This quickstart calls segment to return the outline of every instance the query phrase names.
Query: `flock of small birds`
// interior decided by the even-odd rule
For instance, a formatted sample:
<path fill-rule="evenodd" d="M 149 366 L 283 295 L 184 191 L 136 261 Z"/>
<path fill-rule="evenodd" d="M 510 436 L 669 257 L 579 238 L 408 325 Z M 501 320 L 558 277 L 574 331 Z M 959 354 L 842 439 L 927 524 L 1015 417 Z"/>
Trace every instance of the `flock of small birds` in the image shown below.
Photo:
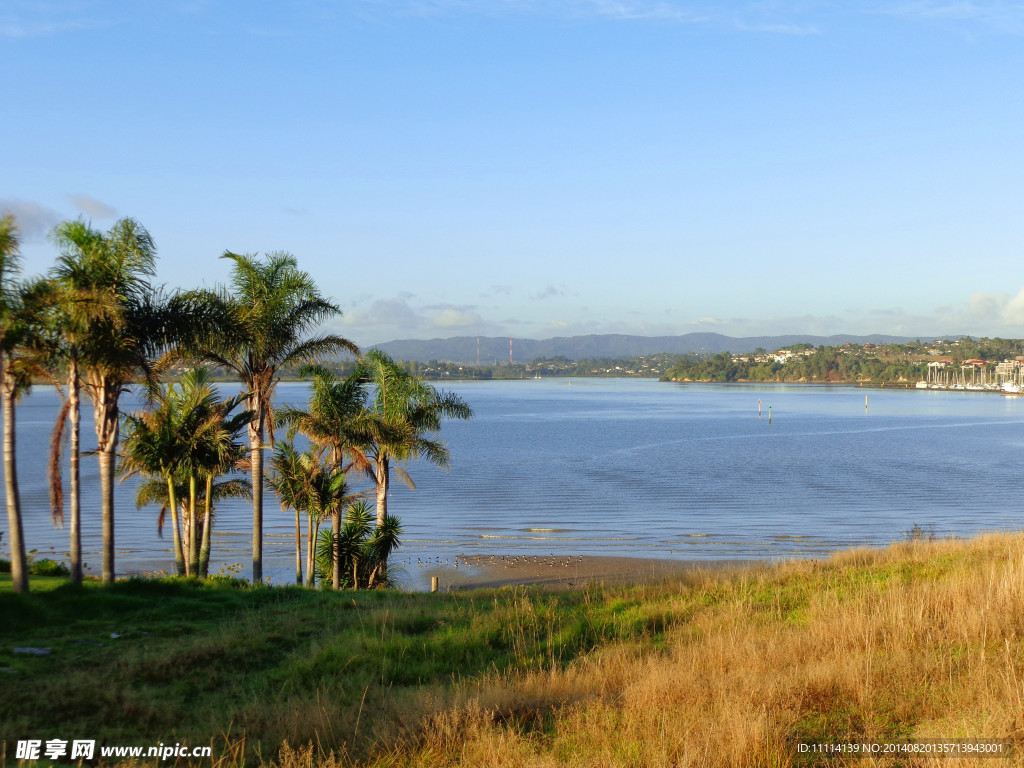
<path fill-rule="evenodd" d="M 546 556 L 526 555 L 475 555 L 471 556 L 459 555 L 452 559 L 437 557 L 424 559 L 419 557 L 415 559 L 415 566 L 429 568 L 455 566 L 453 568 L 480 566 L 501 566 L 505 568 L 513 568 L 520 565 L 544 565 L 554 568 L 559 566 L 564 567 L 583 564 L 583 555 L 558 556 L 550 554 Z M 413 558 L 408 558 L 402 561 L 402 565 L 413 566 Z"/>

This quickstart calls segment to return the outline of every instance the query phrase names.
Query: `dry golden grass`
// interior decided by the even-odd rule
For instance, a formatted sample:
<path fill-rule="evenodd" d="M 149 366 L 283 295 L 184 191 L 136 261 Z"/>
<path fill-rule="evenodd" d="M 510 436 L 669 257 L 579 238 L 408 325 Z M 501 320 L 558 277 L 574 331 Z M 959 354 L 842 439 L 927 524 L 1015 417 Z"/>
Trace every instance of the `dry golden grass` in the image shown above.
<path fill-rule="evenodd" d="M 650 609 L 667 613 L 674 624 L 661 648 L 641 642 L 604 647 L 568 667 L 529 673 L 512 680 L 491 675 L 460 687 L 427 718 L 417 745 L 379 758 L 380 764 L 427 765 L 582 766 L 780 766 L 817 763 L 796 753 L 795 742 L 985 737 L 1021 739 L 1024 722 L 1024 536 L 992 535 L 973 540 L 898 544 L 886 550 L 860 550 L 838 553 L 828 562 L 797 562 L 756 570 L 698 575 L 690 581 L 648 588 Z M 856 765 L 968 765 L 973 761 L 945 758 L 913 761 L 849 760 Z M 973 760 L 980 765 L 1006 764 L 1003 760 Z"/>
<path fill-rule="evenodd" d="M 842 551 L 825 562 L 795 562 L 744 570 L 697 573 L 667 584 L 589 590 L 597 615 L 622 598 L 622 619 L 653 628 L 647 635 L 601 645 L 572 662 L 540 665 L 514 675 L 486 673 L 402 698 L 402 712 L 363 713 L 362 733 L 373 734 L 374 747 L 360 750 L 361 760 L 319 744 L 287 746 L 264 761 L 275 768 L 340 768 L 354 765 L 373 766 L 645 767 L 854 765 L 859 766 L 1000 766 L 1024 763 L 1024 534 L 993 534 L 971 540 L 901 543 L 887 549 Z M 1001 738 L 1015 742 L 1018 755 L 1004 760 L 971 758 L 831 759 L 797 752 L 797 742 L 904 741 L 914 739 Z M 545 633 L 551 627 L 531 621 L 530 591 L 525 591 L 508 619 L 521 623 L 509 633 Z M 325 719 L 350 717 L 324 702 Z"/>

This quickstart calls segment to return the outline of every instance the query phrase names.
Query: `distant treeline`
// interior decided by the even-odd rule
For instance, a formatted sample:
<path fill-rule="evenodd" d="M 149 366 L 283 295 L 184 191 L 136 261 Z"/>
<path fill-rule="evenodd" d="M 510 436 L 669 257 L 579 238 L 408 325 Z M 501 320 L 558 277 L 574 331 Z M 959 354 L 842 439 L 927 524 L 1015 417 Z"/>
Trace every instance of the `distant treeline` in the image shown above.
<path fill-rule="evenodd" d="M 898 384 L 927 379 L 927 364 L 940 358 L 958 365 L 969 359 L 980 359 L 993 363 L 1007 359 L 1024 358 L 1024 339 L 964 338 L 923 343 L 919 341 L 904 344 L 820 346 L 815 348 L 808 344 L 795 344 L 785 348 L 793 354 L 782 363 L 773 358 L 783 350 L 768 352 L 761 348 L 746 354 L 723 353 L 698 355 L 658 354 L 635 357 L 591 358 L 573 360 L 560 356 L 521 362 L 476 365 L 433 360 L 428 362 L 399 360 L 395 362 L 414 375 L 436 380 L 453 379 L 501 380 L 541 377 L 640 377 L 679 381 L 710 382 L 800 382 Z M 329 363 L 324 366 L 341 376 L 348 375 L 356 366 L 354 359 Z M 301 367 L 282 370 L 282 379 L 300 379 Z M 230 379 L 231 373 L 214 369 L 214 373 Z"/>
<path fill-rule="evenodd" d="M 664 377 L 670 380 L 708 382 L 794 382 L 807 381 L 833 383 L 866 381 L 876 383 L 916 381 L 926 377 L 927 362 L 846 353 L 836 348 L 822 348 L 807 356 L 794 357 L 784 362 L 735 358 L 727 352 L 702 359 L 687 359 L 674 366 Z"/>
<path fill-rule="evenodd" d="M 793 345 L 784 350 L 769 353 L 762 349 L 746 355 L 724 353 L 707 356 L 687 356 L 669 369 L 663 378 L 667 380 L 705 382 L 796 382 L 898 384 L 927 380 L 928 363 L 940 359 L 948 360 L 955 366 L 974 358 L 992 363 L 1024 356 L 1024 340 L 964 338 L 960 340 L 901 344 L 856 346 L 852 345 L 811 347 L 807 345 Z"/>
<path fill-rule="evenodd" d="M 685 358 L 681 355 L 671 354 L 657 354 L 637 357 L 570 360 L 564 356 L 534 359 L 529 362 L 520 362 L 476 365 L 443 361 L 399 361 L 411 374 L 431 379 L 471 379 L 494 380 L 517 379 L 540 377 L 637 377 L 658 378 L 664 376 L 669 369 Z"/>

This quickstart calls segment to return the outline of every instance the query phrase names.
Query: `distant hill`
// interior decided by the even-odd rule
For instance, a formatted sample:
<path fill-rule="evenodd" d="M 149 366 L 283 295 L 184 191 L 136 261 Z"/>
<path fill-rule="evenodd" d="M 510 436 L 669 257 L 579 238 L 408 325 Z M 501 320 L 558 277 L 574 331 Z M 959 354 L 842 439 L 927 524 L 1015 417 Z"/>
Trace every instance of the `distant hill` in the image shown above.
<path fill-rule="evenodd" d="M 819 336 L 797 334 L 738 338 L 715 333 L 693 333 L 684 335 L 654 337 L 614 334 L 559 337 L 542 340 L 513 338 L 511 355 L 516 362 L 527 362 L 534 359 L 563 356 L 569 359 L 633 357 L 659 353 L 684 354 L 729 352 L 739 354 L 761 348 L 771 351 L 797 343 L 808 343 L 815 346 L 871 343 L 876 344 L 905 343 L 916 338 L 881 335 L 847 335 Z M 508 362 L 509 358 L 509 338 L 462 336 L 445 339 L 417 340 L 398 340 L 374 345 L 396 359 L 425 362 L 433 360 L 475 364 L 479 356 L 480 363 Z"/>

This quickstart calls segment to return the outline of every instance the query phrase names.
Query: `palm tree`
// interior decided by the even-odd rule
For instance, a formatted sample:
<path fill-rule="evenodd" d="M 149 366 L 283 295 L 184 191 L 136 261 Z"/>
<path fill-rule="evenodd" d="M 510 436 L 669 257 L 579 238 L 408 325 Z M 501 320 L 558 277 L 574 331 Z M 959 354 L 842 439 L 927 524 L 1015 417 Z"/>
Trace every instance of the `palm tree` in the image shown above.
<path fill-rule="evenodd" d="M 15 402 L 17 391 L 17 378 L 13 369 L 13 350 L 17 340 L 16 326 L 19 321 L 18 291 L 15 280 L 20 268 L 20 244 L 19 229 L 12 213 L 0 216 L 0 351 L 0 394 L 3 400 L 3 458 L 7 514 L 9 529 L 12 585 L 15 592 L 27 592 L 29 588 L 27 558 L 25 546 L 15 459 Z"/>
<path fill-rule="evenodd" d="M 289 442 L 277 446 L 272 461 L 273 471 L 269 482 L 278 495 L 283 508 L 293 508 L 296 513 L 296 572 L 297 584 L 302 582 L 299 524 L 299 512 L 306 512 L 307 521 L 306 586 L 314 586 L 316 547 L 320 524 L 346 501 L 351 501 L 353 497 L 348 495 L 344 472 L 340 469 L 326 465 L 320 461 L 319 451 L 315 446 L 305 452 L 299 453 Z"/>
<path fill-rule="evenodd" d="M 305 410 L 290 406 L 283 408 L 278 419 L 279 424 L 288 424 L 288 439 L 292 440 L 299 431 L 320 451 L 320 459 L 326 457 L 332 470 L 346 471 L 354 465 L 357 470 L 369 468 L 366 456 L 358 446 L 361 435 L 361 418 L 365 409 L 366 394 L 363 380 L 358 371 L 343 380 L 324 368 L 311 366 L 302 371 L 302 375 L 313 373 L 311 393 Z M 336 540 L 341 534 L 342 505 L 338 504 L 331 511 L 332 535 Z M 341 589 L 340 560 L 331 567 L 333 589 Z M 345 468 L 343 462 L 346 452 L 350 457 L 350 464 Z M 341 558 L 340 553 L 336 551 L 336 557 Z"/>
<path fill-rule="evenodd" d="M 204 515 L 200 529 L 202 539 L 199 554 L 199 574 L 202 578 L 208 575 L 213 519 L 213 501 L 222 498 L 240 498 L 251 499 L 251 488 L 241 480 L 216 481 L 219 476 L 246 464 L 245 453 L 240 437 L 252 418 L 251 412 L 244 410 L 232 415 L 232 411 L 244 400 L 244 395 L 222 400 L 209 398 L 204 395 L 200 399 L 201 403 L 208 404 L 210 411 L 204 427 L 200 432 L 203 437 L 195 456 L 197 469 L 206 486 L 202 495 Z M 205 391 L 214 392 L 212 378 L 206 369 L 198 369 L 197 385 L 201 393 Z"/>
<path fill-rule="evenodd" d="M 469 419 L 473 411 L 457 394 L 440 391 L 401 368 L 385 352 L 371 349 L 362 359 L 361 374 L 375 389 L 372 402 L 360 424 L 363 435 L 363 448 L 371 466 L 369 472 L 376 485 L 376 527 L 382 529 L 388 516 L 388 495 L 391 469 L 410 487 L 416 488 L 404 468 L 395 463 L 422 457 L 444 469 L 450 465 L 450 454 L 444 443 L 436 437 L 444 418 Z"/>
<path fill-rule="evenodd" d="M 243 496 L 236 481 L 214 485 L 216 478 L 237 465 L 243 453 L 238 437 L 252 415 L 246 412 L 230 415 L 243 399 L 242 395 L 224 400 L 219 399 L 209 371 L 201 368 L 185 371 L 178 385 L 151 388 L 150 399 L 152 407 L 145 411 L 125 416 L 127 432 L 120 465 L 123 479 L 138 473 L 161 479 L 163 490 L 158 492 L 151 486 L 140 489 L 136 504 L 158 501 L 171 512 L 176 566 L 179 574 L 204 576 L 208 566 L 213 501 L 216 496 Z M 182 535 L 178 517 L 179 507 L 183 513 L 184 531 Z M 204 517 L 200 521 L 200 502 L 204 502 Z"/>
<path fill-rule="evenodd" d="M 251 490 L 248 481 L 236 478 L 225 480 L 215 480 L 208 482 L 198 492 L 197 504 L 204 510 L 204 521 L 200 535 L 203 543 L 200 555 L 198 574 L 199 578 L 206 578 L 209 574 L 209 560 L 210 554 L 208 526 L 212 526 L 213 515 L 217 502 L 229 499 L 238 499 L 251 500 Z M 159 505 L 158 530 L 161 534 L 168 511 L 172 508 L 170 499 L 172 493 L 164 479 L 150 478 L 140 483 L 136 489 L 135 503 L 138 509 L 153 504 Z M 189 484 L 175 479 L 173 487 L 173 496 L 178 512 L 179 519 L 184 518 L 188 512 L 185 500 L 189 493 Z M 179 575 L 184 575 L 184 560 L 182 557 L 182 569 Z"/>
<path fill-rule="evenodd" d="M 269 437 L 270 447 L 274 447 L 274 413 L 272 401 L 280 370 L 285 367 L 306 364 L 344 351 L 359 354 L 353 342 L 336 335 L 308 335 L 329 318 L 340 313 L 340 309 L 322 296 L 310 275 L 299 269 L 295 257 L 286 253 L 269 253 L 262 261 L 253 256 L 225 252 L 222 258 L 232 260 L 231 294 L 206 294 L 201 301 L 218 306 L 222 318 L 207 339 L 199 342 L 198 356 L 232 371 L 239 377 L 246 391 L 247 408 L 253 415 L 248 427 L 253 498 L 253 584 L 262 581 L 263 505 L 263 453 L 265 436 Z"/>
<path fill-rule="evenodd" d="M 272 471 L 268 481 L 277 495 L 283 510 L 292 509 L 295 514 L 295 538 L 296 584 L 301 586 L 303 582 L 302 543 L 300 515 L 305 506 L 305 498 L 304 469 L 301 459 L 302 454 L 289 443 L 284 443 L 276 446 L 271 462 Z"/>
<path fill-rule="evenodd" d="M 106 296 L 116 310 L 113 316 L 97 319 L 89 323 L 88 335 L 83 344 L 83 388 L 93 404 L 101 489 L 102 547 L 102 579 L 104 583 L 113 583 L 115 575 L 114 476 L 119 435 L 120 397 L 141 369 L 148 369 L 153 358 L 154 331 L 151 288 L 146 279 L 155 275 L 155 246 L 148 232 L 133 219 L 121 219 L 106 233 L 92 239 L 87 250 L 76 255 L 82 259 L 83 270 L 93 282 L 90 287 Z"/>
<path fill-rule="evenodd" d="M 91 326 L 96 320 L 116 318 L 116 306 L 109 294 L 101 289 L 97 259 L 88 258 L 88 254 L 103 247 L 103 235 L 79 220 L 63 222 L 55 230 L 53 236 L 61 251 L 51 275 L 55 285 L 54 302 L 54 326 L 59 329 L 54 364 L 66 366 L 66 394 L 56 424 L 52 441 L 49 467 L 52 510 L 55 522 L 62 523 L 64 518 L 63 485 L 61 476 L 63 448 L 66 438 L 70 438 L 69 454 L 70 582 L 78 585 L 82 582 L 80 459 L 81 385 L 80 364 Z"/>
<path fill-rule="evenodd" d="M 87 292 L 105 310 L 84 322 L 77 351 L 82 388 L 93 404 L 101 491 L 102 529 L 102 579 L 106 584 L 114 581 L 114 477 L 119 436 L 120 397 L 140 374 L 151 381 L 155 378 L 156 362 L 188 329 L 191 305 L 161 295 L 150 286 L 148 279 L 155 274 L 155 246 L 150 235 L 142 225 L 130 218 L 120 219 L 107 233 L 97 232 L 84 223 L 61 225 L 56 237 L 64 250 L 57 272 L 58 279 L 73 268 L 76 287 Z"/>

